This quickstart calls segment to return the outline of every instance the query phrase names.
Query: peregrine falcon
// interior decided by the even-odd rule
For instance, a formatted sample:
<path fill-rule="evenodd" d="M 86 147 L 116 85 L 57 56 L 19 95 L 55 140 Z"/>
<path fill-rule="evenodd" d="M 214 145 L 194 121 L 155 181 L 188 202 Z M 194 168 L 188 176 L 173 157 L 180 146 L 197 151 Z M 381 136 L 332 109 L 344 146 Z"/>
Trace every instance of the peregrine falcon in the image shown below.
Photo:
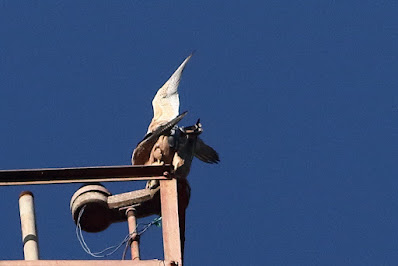
<path fill-rule="evenodd" d="M 139 142 L 132 155 L 132 165 L 149 165 L 170 164 L 174 166 L 175 176 L 178 180 L 185 180 L 189 172 L 193 157 L 196 157 L 202 161 L 210 164 L 219 162 L 219 155 L 214 149 L 206 144 L 199 136 L 202 132 L 202 126 L 199 119 L 195 125 L 187 127 L 179 127 L 178 124 L 188 112 L 179 114 L 179 100 L 178 87 L 184 68 L 192 56 L 192 54 L 186 58 L 169 79 L 157 92 L 152 102 L 154 115 L 147 132 L 143 140 Z M 150 188 L 156 187 L 158 183 L 150 180 L 146 186 Z"/>

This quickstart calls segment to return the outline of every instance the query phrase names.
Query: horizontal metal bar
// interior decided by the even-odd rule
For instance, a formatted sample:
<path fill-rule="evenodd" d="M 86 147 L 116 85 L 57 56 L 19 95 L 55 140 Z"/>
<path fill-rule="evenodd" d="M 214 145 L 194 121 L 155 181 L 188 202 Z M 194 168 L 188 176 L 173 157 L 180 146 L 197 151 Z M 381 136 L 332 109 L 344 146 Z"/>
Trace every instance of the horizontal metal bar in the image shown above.
<path fill-rule="evenodd" d="M 29 260 L 10 260 L 6 261 L 0 261 L 0 266 L 79 266 L 83 265 L 88 266 L 144 266 L 152 266 L 167 265 L 165 266 L 176 265 L 174 263 L 166 261 L 156 260 L 141 260 L 137 261 L 127 260 Z"/>
<path fill-rule="evenodd" d="M 108 166 L 88 167 L 66 168 L 27 169 L 17 170 L 0 170 L 0 186 L 11 185 L 49 184 L 69 183 L 92 182 L 126 181 L 132 181 L 159 179 L 170 179 L 172 167 L 169 165 L 163 165 L 133 166 L 130 165 L 126 166 Z"/>

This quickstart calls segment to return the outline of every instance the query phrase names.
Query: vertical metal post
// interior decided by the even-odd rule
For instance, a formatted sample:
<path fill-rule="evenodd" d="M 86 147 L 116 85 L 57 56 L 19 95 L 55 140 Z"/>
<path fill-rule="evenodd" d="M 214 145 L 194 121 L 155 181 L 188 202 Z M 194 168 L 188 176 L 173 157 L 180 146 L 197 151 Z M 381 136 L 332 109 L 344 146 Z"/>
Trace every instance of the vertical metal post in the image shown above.
<path fill-rule="evenodd" d="M 172 179 L 170 180 L 160 180 L 160 187 L 161 207 L 162 221 L 163 239 L 164 253 L 164 257 L 166 261 L 171 261 L 180 266 L 182 265 L 182 258 L 181 247 L 180 234 L 179 221 L 178 206 L 177 179 Z"/>
<path fill-rule="evenodd" d="M 24 255 L 24 260 L 39 260 L 39 255 L 38 240 L 36 232 L 35 216 L 33 196 L 32 192 L 28 191 L 25 191 L 20 194 L 19 200 L 19 204 L 21 224 L 22 235 Z"/>
<path fill-rule="evenodd" d="M 190 197 L 190 187 L 187 181 L 188 180 L 178 180 L 177 185 L 178 201 L 179 223 L 180 233 L 181 249 L 182 259 L 182 263 L 184 263 L 184 259 L 185 239 L 185 223 L 186 209 L 188 205 Z"/>
<path fill-rule="evenodd" d="M 128 208 L 126 212 L 127 216 L 129 231 L 131 241 L 130 246 L 131 244 L 131 256 L 132 260 L 140 260 L 139 249 L 139 235 L 138 235 L 136 230 L 137 224 L 135 214 L 135 209 L 133 208 Z"/>

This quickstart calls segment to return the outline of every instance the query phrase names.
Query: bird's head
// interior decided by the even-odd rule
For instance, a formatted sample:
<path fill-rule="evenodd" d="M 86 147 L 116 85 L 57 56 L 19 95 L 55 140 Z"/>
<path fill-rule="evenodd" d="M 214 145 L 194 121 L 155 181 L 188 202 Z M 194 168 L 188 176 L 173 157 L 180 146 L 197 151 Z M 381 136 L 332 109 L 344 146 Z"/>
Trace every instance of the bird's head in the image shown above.
<path fill-rule="evenodd" d="M 198 119 L 195 125 L 187 127 L 181 127 L 180 129 L 184 134 L 189 135 L 200 135 L 203 131 L 201 123 L 200 124 L 200 119 Z"/>

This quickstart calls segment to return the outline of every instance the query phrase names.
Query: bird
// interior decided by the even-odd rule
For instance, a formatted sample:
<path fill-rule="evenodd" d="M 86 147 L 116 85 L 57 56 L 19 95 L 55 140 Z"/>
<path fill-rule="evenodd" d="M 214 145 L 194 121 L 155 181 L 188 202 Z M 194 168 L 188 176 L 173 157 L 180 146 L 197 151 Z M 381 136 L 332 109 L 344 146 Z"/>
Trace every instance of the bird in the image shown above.
<path fill-rule="evenodd" d="M 194 157 L 206 163 L 212 164 L 220 161 L 218 153 L 211 147 L 204 142 L 199 136 L 203 131 L 200 119 L 194 126 L 182 127 L 176 125 L 187 115 L 187 111 L 180 114 L 179 109 L 180 103 L 179 99 L 178 88 L 183 72 L 193 53 L 191 53 L 180 65 L 165 83 L 157 92 L 152 101 L 153 111 L 153 117 L 150 123 L 146 134 L 143 139 L 137 145 L 132 154 L 132 165 L 159 165 L 170 164 L 173 166 L 175 178 L 181 182 L 187 182 L 187 177 L 190 171 L 191 164 Z M 146 188 L 156 188 L 159 184 L 156 180 L 152 180 L 147 183 Z"/>

